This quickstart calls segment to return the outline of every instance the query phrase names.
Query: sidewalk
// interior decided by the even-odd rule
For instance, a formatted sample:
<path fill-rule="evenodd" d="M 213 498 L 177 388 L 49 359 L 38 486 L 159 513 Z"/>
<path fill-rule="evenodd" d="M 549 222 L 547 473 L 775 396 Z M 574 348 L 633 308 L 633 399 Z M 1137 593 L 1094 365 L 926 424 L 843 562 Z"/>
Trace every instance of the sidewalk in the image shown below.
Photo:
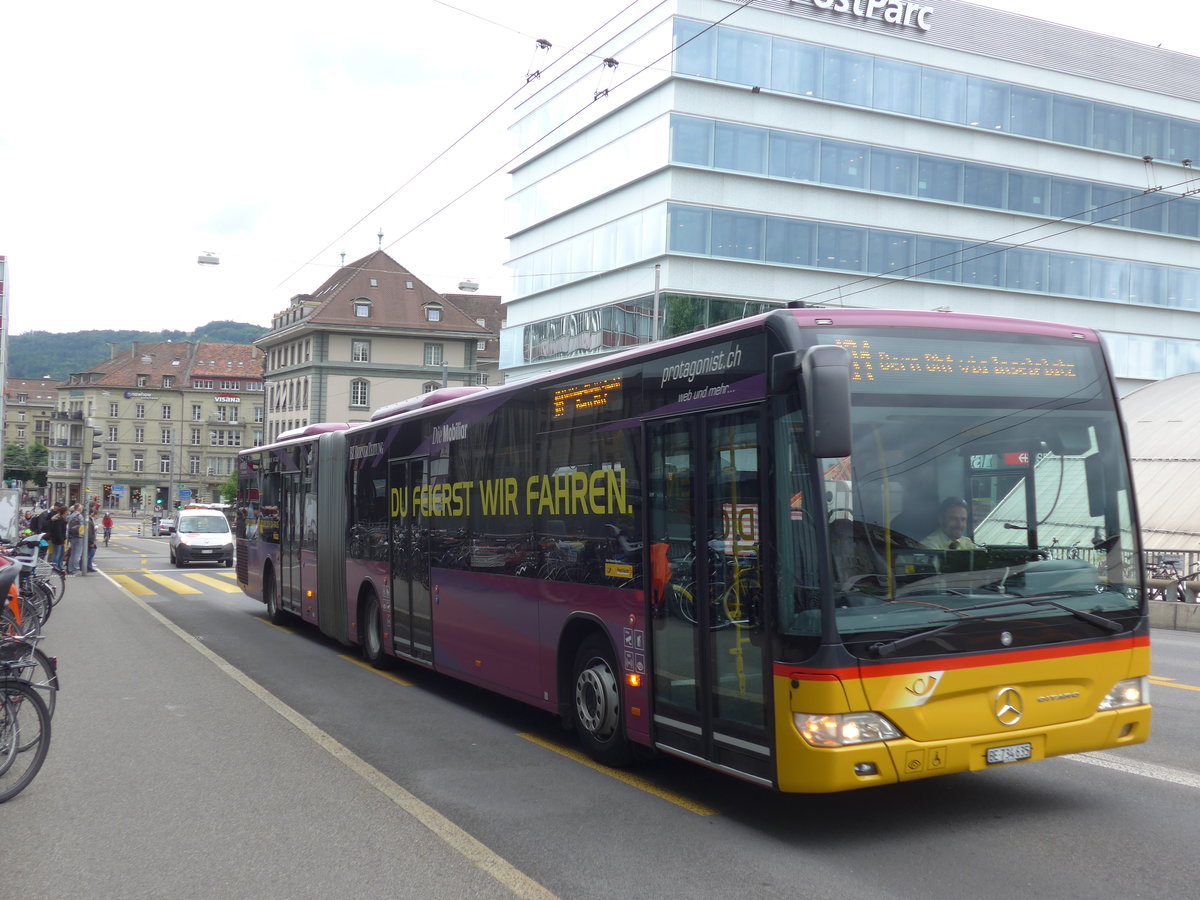
<path fill-rule="evenodd" d="M 1 808 L 0 898 L 84 896 L 91 898 L 170 897 L 390 897 L 452 898 L 513 896 L 505 884 L 534 897 L 539 887 L 515 878 L 481 846 L 388 782 L 371 785 L 366 772 L 334 757 L 314 728 L 288 719 L 211 660 L 206 648 L 182 638 L 145 603 L 132 599 L 100 573 L 68 580 L 66 593 L 47 626 L 43 650 L 58 657 L 62 681 L 48 759 L 32 785 Z"/>

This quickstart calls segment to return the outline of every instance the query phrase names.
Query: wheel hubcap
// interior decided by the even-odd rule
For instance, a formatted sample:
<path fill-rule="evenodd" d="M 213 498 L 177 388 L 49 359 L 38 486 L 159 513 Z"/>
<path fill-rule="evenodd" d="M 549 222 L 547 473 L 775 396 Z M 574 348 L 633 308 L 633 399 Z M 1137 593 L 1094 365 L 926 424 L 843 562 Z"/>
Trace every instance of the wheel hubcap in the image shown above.
<path fill-rule="evenodd" d="M 599 739 L 605 739 L 611 736 L 616 729 L 618 713 L 618 691 L 615 678 L 605 661 L 594 658 L 586 668 L 580 672 L 575 688 L 576 708 L 580 723 L 590 734 Z"/>

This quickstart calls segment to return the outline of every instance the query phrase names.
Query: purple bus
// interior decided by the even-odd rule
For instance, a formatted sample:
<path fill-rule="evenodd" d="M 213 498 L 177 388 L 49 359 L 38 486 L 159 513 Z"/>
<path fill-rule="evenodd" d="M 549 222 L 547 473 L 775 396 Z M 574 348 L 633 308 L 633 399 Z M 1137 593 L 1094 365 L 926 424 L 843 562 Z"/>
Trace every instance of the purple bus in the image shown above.
<path fill-rule="evenodd" d="M 377 411 L 368 423 L 311 425 L 239 455 L 237 579 L 275 621 L 299 617 L 382 666 L 402 659 L 498 692 L 562 717 L 594 760 L 620 766 L 647 752 L 666 752 L 780 791 L 838 791 L 1139 742 L 1149 736 L 1148 633 L 1125 437 L 1105 353 L 1091 330 L 1017 320 L 936 313 L 786 308 L 501 387 L 444 389 Z"/>

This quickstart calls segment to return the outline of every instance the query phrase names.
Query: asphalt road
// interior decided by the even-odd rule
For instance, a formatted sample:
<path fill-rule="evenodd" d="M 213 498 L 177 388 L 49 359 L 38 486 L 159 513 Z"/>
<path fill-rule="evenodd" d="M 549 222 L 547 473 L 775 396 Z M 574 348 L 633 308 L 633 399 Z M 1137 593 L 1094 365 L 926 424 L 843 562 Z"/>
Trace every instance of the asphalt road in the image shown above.
<path fill-rule="evenodd" d="M 262 619 L 263 607 L 232 589 L 229 569 L 167 569 L 165 540 L 122 535 L 96 560 L 108 575 L 74 580 L 49 625 L 45 649 L 59 657 L 63 679 L 50 757 L 31 788 L 0 809 L 0 897 L 306 897 L 352 895 L 361 897 L 766 898 L 1158 897 L 1195 895 L 1193 837 L 1200 810 L 1200 634 L 1154 632 L 1154 736 L 1142 746 L 842 795 L 810 797 L 778 796 L 677 760 L 662 759 L 622 774 L 594 768 L 575 755 L 570 737 L 543 713 L 409 666 L 380 674 L 305 627 L 278 629 Z"/>

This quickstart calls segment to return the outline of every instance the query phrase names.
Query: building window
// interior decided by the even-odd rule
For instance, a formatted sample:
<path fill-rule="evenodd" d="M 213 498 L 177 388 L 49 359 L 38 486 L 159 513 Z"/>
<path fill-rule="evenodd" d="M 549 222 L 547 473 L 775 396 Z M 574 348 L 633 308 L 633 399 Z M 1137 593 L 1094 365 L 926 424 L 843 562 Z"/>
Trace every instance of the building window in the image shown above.
<path fill-rule="evenodd" d="M 264 422 L 264 409 L 260 406 L 255 406 L 253 413 L 253 423 L 260 424 Z"/>
<path fill-rule="evenodd" d="M 113 472 L 117 471 L 118 465 L 118 460 L 116 454 L 109 454 L 106 461 L 106 468 L 108 472 Z"/>
<path fill-rule="evenodd" d="M 202 421 L 202 407 L 198 404 L 192 404 L 191 409 L 191 417 L 193 421 Z"/>
<path fill-rule="evenodd" d="M 437 390 L 441 387 L 440 383 L 431 381 L 429 382 L 425 382 L 422 386 L 422 393 L 428 393 Z"/>
<path fill-rule="evenodd" d="M 356 300 L 353 305 L 354 316 L 360 318 L 366 318 L 370 316 L 371 306 L 370 301 L 360 300 Z"/>
<path fill-rule="evenodd" d="M 441 321 L 442 315 L 442 306 L 434 304 L 429 304 L 424 307 L 425 317 L 428 322 L 437 322 Z"/>
<path fill-rule="evenodd" d="M 477 385 L 487 385 L 488 383 L 489 377 L 488 373 L 480 372 L 477 375 Z"/>
<path fill-rule="evenodd" d="M 378 287 L 378 282 L 377 278 L 370 278 L 369 283 L 371 287 Z"/>
<path fill-rule="evenodd" d="M 370 341 L 366 340 L 352 340 L 351 355 L 351 361 L 365 363 L 370 362 Z"/>
<path fill-rule="evenodd" d="M 199 475 L 201 470 L 201 459 L 199 455 L 192 454 L 188 456 L 189 462 L 189 475 Z"/>
<path fill-rule="evenodd" d="M 171 470 L 171 457 L 168 455 L 160 455 L 159 472 L 161 474 L 170 474 Z"/>
<path fill-rule="evenodd" d="M 243 390 L 250 391 L 258 391 L 260 392 L 264 390 L 264 386 L 262 382 L 244 382 L 242 386 Z"/>
<path fill-rule="evenodd" d="M 133 459 L 133 471 L 139 473 L 144 472 L 144 456 L 141 454 L 134 454 Z"/>
<path fill-rule="evenodd" d="M 369 382 L 365 379 L 353 379 L 350 384 L 350 405 L 353 407 L 366 407 L 369 403 Z"/>
<path fill-rule="evenodd" d="M 164 419 L 172 419 L 172 408 L 170 404 L 163 404 L 161 418 Z"/>
<path fill-rule="evenodd" d="M 195 445 L 201 445 L 201 429 L 194 427 L 190 429 L 190 444 Z"/>
<path fill-rule="evenodd" d="M 162 378 L 162 388 L 170 388 L 174 387 L 175 381 L 175 376 L 171 375 L 164 375 Z"/>
<path fill-rule="evenodd" d="M 219 384 L 220 390 L 227 391 L 236 391 L 240 389 L 240 382 L 233 380 L 222 380 Z"/>
<path fill-rule="evenodd" d="M 214 384 L 212 379 L 193 379 L 192 386 L 195 389 L 212 390 Z"/>
<path fill-rule="evenodd" d="M 142 426 L 136 426 L 134 429 L 134 442 L 143 444 L 145 435 L 145 428 Z"/>
<path fill-rule="evenodd" d="M 117 442 L 118 438 L 118 426 L 108 426 L 108 442 L 113 443 Z"/>
<path fill-rule="evenodd" d="M 22 425 L 17 426 L 17 437 L 23 440 L 26 435 L 26 428 Z"/>
<path fill-rule="evenodd" d="M 161 438 L 160 443 L 170 445 L 173 441 L 173 429 L 169 428 L 163 428 L 161 431 Z"/>
<path fill-rule="evenodd" d="M 140 419 L 145 418 L 145 404 L 141 403 L 137 403 L 135 406 L 135 417 Z"/>
<path fill-rule="evenodd" d="M 263 445 L 263 432 L 260 430 L 255 430 L 252 435 L 253 446 L 257 447 Z"/>
<path fill-rule="evenodd" d="M 136 377 L 136 387 L 144 387 L 148 386 L 148 382 L 149 376 L 145 374 L 138 374 Z"/>
<path fill-rule="evenodd" d="M 119 416 L 119 404 L 116 402 L 109 402 L 109 417 L 115 417 Z"/>
<path fill-rule="evenodd" d="M 476 346 L 476 351 L 484 351 L 486 348 L 486 340 L 478 340 Z"/>
<path fill-rule="evenodd" d="M 241 446 L 241 434 L 239 430 L 227 430 L 221 429 L 210 432 L 210 443 L 214 446 Z"/>
<path fill-rule="evenodd" d="M 436 344 L 428 343 L 424 345 L 424 364 L 428 366 L 439 365 L 443 362 L 443 344 Z"/>

